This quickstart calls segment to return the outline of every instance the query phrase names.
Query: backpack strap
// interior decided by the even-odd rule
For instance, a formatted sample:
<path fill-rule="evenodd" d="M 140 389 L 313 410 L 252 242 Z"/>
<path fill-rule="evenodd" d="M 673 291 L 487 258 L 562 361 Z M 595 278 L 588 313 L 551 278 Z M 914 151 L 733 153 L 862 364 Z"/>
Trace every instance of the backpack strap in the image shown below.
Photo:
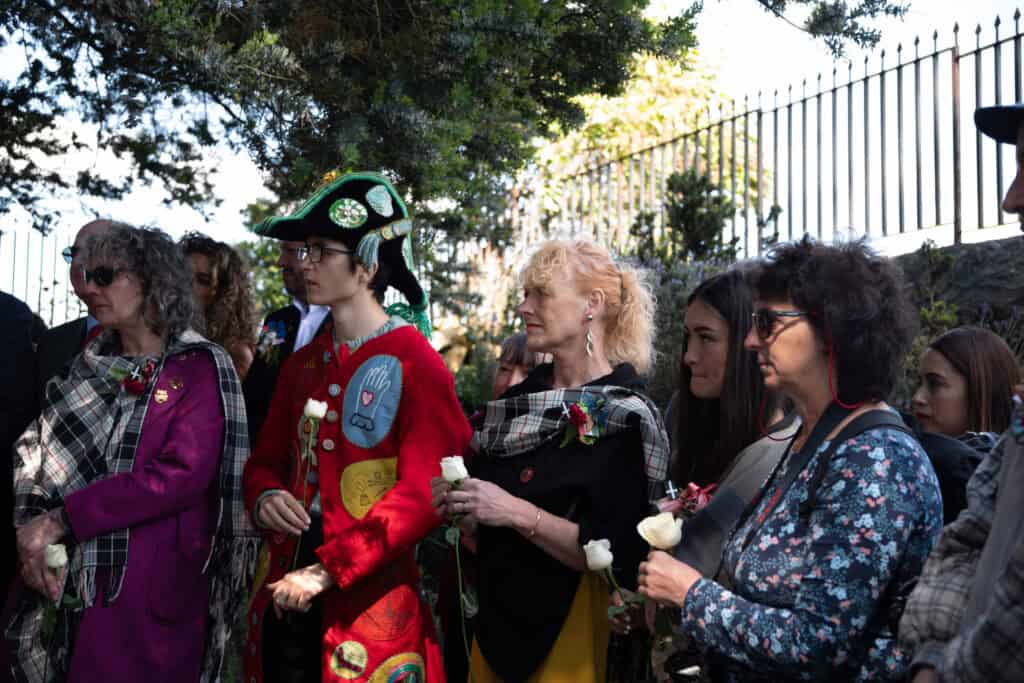
<path fill-rule="evenodd" d="M 861 414 L 844 427 L 831 441 L 828 447 L 816 464 L 815 470 L 809 482 L 808 489 L 808 497 L 800 504 L 799 513 L 802 519 L 806 521 L 817 501 L 817 493 L 826 475 L 832 457 L 840 445 L 865 432 L 882 428 L 889 428 L 898 430 L 913 436 L 915 435 L 907 426 L 899 415 L 893 411 L 882 409 L 876 409 Z"/>

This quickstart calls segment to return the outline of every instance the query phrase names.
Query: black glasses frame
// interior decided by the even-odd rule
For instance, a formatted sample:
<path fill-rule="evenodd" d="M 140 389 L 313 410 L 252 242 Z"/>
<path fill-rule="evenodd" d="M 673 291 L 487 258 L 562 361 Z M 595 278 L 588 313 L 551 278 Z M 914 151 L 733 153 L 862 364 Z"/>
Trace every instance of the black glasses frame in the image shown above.
<path fill-rule="evenodd" d="M 778 310 L 767 308 L 757 309 L 752 314 L 753 325 L 759 338 L 764 341 L 771 336 L 775 329 L 776 323 L 782 318 L 793 318 L 808 317 L 809 313 L 803 311 L 791 310 Z"/>
<path fill-rule="evenodd" d="M 347 254 L 351 255 L 356 252 L 350 250 L 333 248 L 318 244 L 308 244 L 296 250 L 296 256 L 299 261 L 304 261 L 308 258 L 311 263 L 321 263 L 324 253 Z"/>

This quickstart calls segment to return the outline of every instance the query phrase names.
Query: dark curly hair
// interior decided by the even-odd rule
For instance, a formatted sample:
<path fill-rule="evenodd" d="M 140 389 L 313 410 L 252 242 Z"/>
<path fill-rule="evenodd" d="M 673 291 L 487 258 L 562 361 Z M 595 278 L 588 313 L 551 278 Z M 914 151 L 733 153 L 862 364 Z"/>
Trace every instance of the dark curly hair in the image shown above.
<path fill-rule="evenodd" d="M 151 228 L 138 228 L 117 222 L 109 231 L 91 236 L 85 243 L 85 260 L 119 265 L 133 273 L 141 282 L 143 298 L 142 316 L 149 328 L 166 339 L 178 335 L 189 327 L 194 327 L 198 319 L 191 288 L 190 268 L 183 254 L 171 237 L 162 231 Z"/>
<path fill-rule="evenodd" d="M 252 345 L 256 343 L 259 320 L 246 263 L 242 256 L 229 245 L 197 232 L 189 232 L 178 242 L 184 255 L 199 254 L 206 256 L 210 261 L 213 296 L 213 303 L 202 312 L 204 321 L 203 332 L 207 338 L 229 350 L 240 344 Z"/>
<path fill-rule="evenodd" d="M 834 357 L 835 388 L 841 401 L 850 404 L 888 398 L 901 371 L 902 364 L 917 330 L 917 318 L 907 296 L 901 271 L 893 261 L 876 253 L 861 240 L 837 245 L 825 245 L 805 236 L 802 240 L 781 245 L 772 250 L 765 261 L 752 274 L 752 284 L 760 301 L 789 300 L 808 315 L 807 319 Z"/>

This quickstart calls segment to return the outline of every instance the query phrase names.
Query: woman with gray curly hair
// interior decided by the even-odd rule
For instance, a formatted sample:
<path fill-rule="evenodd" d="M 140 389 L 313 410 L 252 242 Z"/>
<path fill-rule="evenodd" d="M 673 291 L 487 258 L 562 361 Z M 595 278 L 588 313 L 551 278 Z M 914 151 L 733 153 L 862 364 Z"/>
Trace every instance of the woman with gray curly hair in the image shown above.
<path fill-rule="evenodd" d="M 106 331 L 87 345 L 64 374 L 47 383 L 43 413 L 20 438 L 15 449 L 15 517 L 22 579 L 31 590 L 22 591 L 6 634 L 18 680 L 39 681 L 145 680 L 149 682 L 218 681 L 226 643 L 255 562 L 256 538 L 243 510 L 240 483 L 248 446 L 244 407 L 238 378 L 229 354 L 191 330 L 194 308 L 185 256 L 165 232 L 120 226 L 90 239 L 80 267 L 85 300 Z"/>

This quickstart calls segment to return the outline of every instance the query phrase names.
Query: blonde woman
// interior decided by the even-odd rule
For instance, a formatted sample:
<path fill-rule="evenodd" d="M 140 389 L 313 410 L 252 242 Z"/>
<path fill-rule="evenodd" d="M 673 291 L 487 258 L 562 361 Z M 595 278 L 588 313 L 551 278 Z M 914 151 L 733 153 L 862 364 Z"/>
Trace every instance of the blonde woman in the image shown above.
<path fill-rule="evenodd" d="M 588 572 L 583 545 L 594 539 L 610 539 L 618 583 L 634 588 L 637 568 L 647 548 L 634 528 L 649 510 L 649 501 L 660 495 L 668 464 L 668 441 L 656 409 L 644 395 L 641 375 L 651 366 L 654 299 L 635 271 L 618 266 L 605 249 L 589 241 L 550 241 L 540 247 L 522 272 L 523 300 L 517 310 L 526 325 L 528 350 L 551 354 L 553 360 L 534 369 L 525 380 L 488 405 L 482 427 L 474 431 L 473 475 L 454 491 L 439 478 L 432 481 L 435 508 L 441 517 L 461 515 L 463 530 L 477 535 L 479 611 L 475 619 L 476 637 L 472 647 L 471 668 L 474 681 L 604 682 L 609 632 L 607 616 L 608 592 L 597 573 Z"/>

